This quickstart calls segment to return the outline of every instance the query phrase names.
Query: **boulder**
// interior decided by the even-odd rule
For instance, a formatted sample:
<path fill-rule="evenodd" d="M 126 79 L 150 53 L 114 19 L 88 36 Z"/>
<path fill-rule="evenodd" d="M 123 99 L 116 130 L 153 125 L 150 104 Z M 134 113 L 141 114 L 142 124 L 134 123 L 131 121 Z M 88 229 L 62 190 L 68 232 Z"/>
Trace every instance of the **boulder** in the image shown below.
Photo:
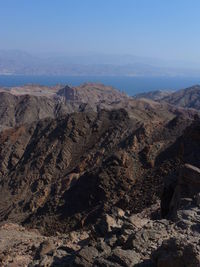
<path fill-rule="evenodd" d="M 139 254 L 131 250 L 124 250 L 119 247 L 118 247 L 114 249 L 112 253 L 108 258 L 110 261 L 122 265 L 120 266 L 129 267 L 133 266 L 138 263 L 140 259 Z"/>
<path fill-rule="evenodd" d="M 116 220 L 111 216 L 107 214 L 105 214 L 96 225 L 95 228 L 97 229 L 95 229 L 98 234 L 104 236 L 110 232 L 115 228 L 119 228 L 119 226 Z"/>
<path fill-rule="evenodd" d="M 161 207 L 165 207 L 163 208 L 168 211 L 167 217 L 174 220 L 177 219 L 177 212 L 179 208 L 184 207 L 187 205 L 191 206 L 191 203 L 200 192 L 200 169 L 196 167 L 189 164 L 185 164 L 180 170 L 177 183 L 175 187 L 174 192 L 172 196 L 170 201 L 167 202 L 169 203 L 163 203 L 167 200 L 164 197 L 162 200 Z M 164 211 L 163 214 L 165 213 Z"/>
<path fill-rule="evenodd" d="M 99 254 L 97 249 L 91 246 L 87 246 L 85 247 L 79 251 L 79 252 L 76 256 L 73 263 L 72 262 L 72 266 L 87 267 L 92 267 L 93 265 L 93 263 L 96 257 L 98 257 L 98 253 Z"/>
<path fill-rule="evenodd" d="M 46 240 L 42 242 L 37 250 L 36 249 L 35 259 L 39 259 L 49 254 L 50 256 L 53 252 L 53 251 L 55 248 L 54 244 L 50 240 Z"/>
<path fill-rule="evenodd" d="M 139 229 L 143 227 L 144 225 L 148 223 L 148 219 L 142 218 L 141 218 L 135 214 L 134 214 L 130 216 L 129 219 L 129 220 L 134 226 L 135 227 Z"/>
<path fill-rule="evenodd" d="M 194 245 L 193 244 L 188 242 L 187 240 L 179 238 L 172 238 L 163 242 L 161 246 L 153 253 L 152 258 L 157 267 L 200 267 L 200 256 L 197 252 Z"/>

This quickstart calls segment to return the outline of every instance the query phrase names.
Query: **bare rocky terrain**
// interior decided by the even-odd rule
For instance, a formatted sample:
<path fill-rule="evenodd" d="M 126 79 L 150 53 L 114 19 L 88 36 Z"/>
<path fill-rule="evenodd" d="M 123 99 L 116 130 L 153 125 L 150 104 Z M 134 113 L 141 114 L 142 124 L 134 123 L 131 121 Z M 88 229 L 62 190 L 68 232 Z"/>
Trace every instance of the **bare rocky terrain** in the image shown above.
<path fill-rule="evenodd" d="M 195 86 L 177 91 L 170 95 L 163 98 L 163 101 L 165 101 L 173 105 L 182 106 L 180 107 L 189 108 L 193 108 L 199 110 L 200 110 L 200 103 L 199 99 L 200 95 L 200 87 L 199 85 L 195 85 Z"/>
<path fill-rule="evenodd" d="M 156 101 L 162 100 L 165 97 L 167 97 L 173 93 L 172 91 L 156 90 L 158 91 L 153 91 L 142 93 L 137 94 L 135 97 L 137 99 L 142 99 L 140 98 L 149 99 Z"/>
<path fill-rule="evenodd" d="M 130 117 L 143 122 L 157 117 L 157 120 L 168 120 L 174 117 L 175 114 L 187 114 L 186 117 L 193 117 L 197 112 L 172 105 L 165 102 L 156 102 L 151 99 L 141 98 L 133 99 L 113 88 L 102 84 L 86 83 L 77 87 L 64 86 L 60 85 L 51 87 L 36 85 L 26 85 L 21 87 L 1 88 L 0 91 L 0 129 L 4 129 L 21 125 L 25 123 L 31 123 L 46 118 L 58 118 L 63 115 L 76 112 L 97 112 L 101 110 L 125 109 L 129 114 Z"/>
<path fill-rule="evenodd" d="M 129 98 L 125 94 L 121 93 L 113 88 L 99 84 L 88 83 L 78 87 L 73 87 L 57 85 L 53 87 L 49 87 L 37 85 L 28 85 L 20 87 L 4 88 L 0 88 L 0 129 L 4 129 L 6 128 L 24 124 L 24 123 L 37 121 L 41 119 L 50 117 L 52 118 L 56 118 L 68 113 L 97 110 L 103 104 L 107 110 L 110 104 L 119 102 Z"/>
<path fill-rule="evenodd" d="M 188 108 L 193 109 L 200 110 L 200 86 L 198 85 L 194 85 L 194 86 L 174 92 L 166 91 L 154 91 L 146 93 L 136 95 L 135 99 L 140 99 L 144 98 L 145 99 L 149 99 L 160 102 L 165 102 L 171 105 L 174 105 L 178 107 Z"/>
<path fill-rule="evenodd" d="M 32 85 L 23 87 L 4 89 L 0 92 L 0 122 L 1 126 L 0 139 L 0 266 L 19 266 L 115 266 L 200 267 L 200 229 L 200 202 L 199 198 L 200 188 L 200 122 L 198 109 L 190 109 L 164 101 L 140 98 L 135 100 L 110 87 L 91 83 L 76 87 L 65 86 L 45 87 Z"/>

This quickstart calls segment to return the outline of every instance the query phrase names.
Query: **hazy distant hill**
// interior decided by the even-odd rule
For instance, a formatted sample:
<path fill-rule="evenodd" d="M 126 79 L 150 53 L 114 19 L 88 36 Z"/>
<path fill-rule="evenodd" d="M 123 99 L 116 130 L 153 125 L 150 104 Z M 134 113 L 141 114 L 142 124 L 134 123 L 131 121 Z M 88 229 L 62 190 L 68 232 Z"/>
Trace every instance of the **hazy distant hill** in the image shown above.
<path fill-rule="evenodd" d="M 181 67 L 172 62 L 171 63 L 149 58 L 146 58 L 129 55 L 100 55 L 98 54 L 62 56 L 55 55 L 45 56 L 36 56 L 22 51 L 10 50 L 0 50 L 0 74 L 4 74 L 6 75 L 10 74 L 33 75 L 50 75 L 93 76 L 172 76 L 176 75 L 183 76 L 198 76 L 200 73 L 200 68 L 198 69 L 185 68 L 185 65 Z"/>

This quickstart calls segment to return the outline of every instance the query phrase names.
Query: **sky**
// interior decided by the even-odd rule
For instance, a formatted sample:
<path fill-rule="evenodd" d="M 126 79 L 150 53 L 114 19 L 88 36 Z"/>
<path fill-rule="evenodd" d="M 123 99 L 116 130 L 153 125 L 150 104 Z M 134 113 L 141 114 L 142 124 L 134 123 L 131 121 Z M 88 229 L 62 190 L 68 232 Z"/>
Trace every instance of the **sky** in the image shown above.
<path fill-rule="evenodd" d="M 200 0 L 87 0 L 0 0 L 0 49 L 16 49 L 34 53 L 82 54 L 93 53 L 116 54 L 130 54 L 140 56 L 161 58 L 162 59 L 187 60 L 200 63 Z"/>

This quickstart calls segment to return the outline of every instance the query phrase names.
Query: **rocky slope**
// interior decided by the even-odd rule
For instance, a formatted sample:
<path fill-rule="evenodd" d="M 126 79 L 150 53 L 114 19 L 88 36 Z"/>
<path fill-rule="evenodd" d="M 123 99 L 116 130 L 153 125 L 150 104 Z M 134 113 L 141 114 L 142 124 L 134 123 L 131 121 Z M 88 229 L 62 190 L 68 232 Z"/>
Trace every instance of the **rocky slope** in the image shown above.
<path fill-rule="evenodd" d="M 55 119 L 46 119 L 30 124 L 25 124 L 16 128 L 3 131 L 0 135 L 0 164 L 1 168 L 0 187 L 0 199 L 1 203 L 0 220 L 8 219 L 13 222 L 21 222 L 35 227 L 39 226 L 41 231 L 53 234 L 56 229 L 63 232 L 92 222 L 113 205 L 137 212 L 154 203 L 161 193 L 162 179 L 161 175 L 156 173 L 155 165 L 158 155 L 173 143 L 191 121 L 190 117 L 184 118 L 179 115 L 168 122 L 165 117 L 158 121 L 158 115 L 154 114 L 150 123 L 130 118 L 127 112 L 122 110 L 103 111 L 86 113 L 76 113 Z M 149 114 L 149 111 L 143 110 L 143 114 Z"/>
<path fill-rule="evenodd" d="M 140 121 L 147 121 L 157 116 L 157 120 L 161 120 L 165 117 L 166 120 L 173 118 L 174 114 L 185 114 L 192 117 L 196 113 L 193 111 L 187 111 L 181 108 L 178 108 L 165 103 L 157 103 L 157 102 L 144 99 L 133 99 L 118 91 L 110 87 L 100 84 L 88 83 L 78 87 L 60 86 L 49 87 L 34 85 L 29 85 L 21 87 L 5 88 L 1 88 L 0 93 L 0 130 L 33 122 L 45 118 L 57 118 L 65 114 L 76 112 L 97 112 L 103 109 L 108 110 L 125 108 L 124 109 L 128 112 L 130 117 Z"/>
<path fill-rule="evenodd" d="M 13 95 L 26 95 L 43 96 L 50 97 L 56 94 L 57 91 L 64 87 L 63 85 L 48 86 L 41 85 L 37 84 L 28 84 L 23 86 L 9 87 L 2 87 L 0 88 L 0 92 L 5 92 L 10 93 Z"/>
<path fill-rule="evenodd" d="M 155 91 L 152 91 L 138 94 L 133 98 L 139 99 L 143 98 L 152 100 L 157 101 L 163 99 L 165 97 L 171 96 L 170 95 L 174 92 L 170 91 L 159 90 Z"/>
<path fill-rule="evenodd" d="M 61 89 L 57 92 L 57 95 L 64 97 L 67 101 L 80 102 L 84 103 L 88 103 L 92 105 L 97 103 L 104 102 L 110 103 L 120 101 L 129 97 L 125 94 L 120 92 L 112 87 L 103 85 L 104 84 L 92 83 L 85 83 L 85 84 L 75 87 L 71 87 L 67 86 Z"/>
<path fill-rule="evenodd" d="M 195 109 L 200 110 L 200 86 L 198 85 L 194 86 L 192 86 L 192 87 L 181 90 L 178 91 L 170 95 L 163 98 L 162 100 L 173 105 L 174 105 L 186 108 L 191 108 Z"/>
<path fill-rule="evenodd" d="M 61 96 L 54 94 L 48 97 L 28 95 L 20 95 L 1 93 L 5 99 L 4 105 L 7 109 L 7 113 L 2 111 L 2 120 L 10 127 L 0 132 L 0 261 L 2 266 L 130 266 L 182 267 L 185 261 L 187 267 L 199 266 L 199 179 L 200 123 L 197 111 L 176 107 L 165 102 L 159 103 L 151 100 L 131 99 L 119 93 L 112 96 L 111 89 L 101 89 L 94 95 L 92 104 L 87 104 L 88 96 L 94 85 L 82 95 L 78 93 L 80 88 L 75 91 L 67 87 L 62 92 Z M 16 119 L 7 122 L 8 117 Z M 70 92 L 77 92 L 70 96 Z M 187 261 L 190 257 L 194 261 Z M 54 106 L 59 103 L 59 108 Z"/>
<path fill-rule="evenodd" d="M 4 129 L 6 128 L 24 124 L 24 123 L 37 121 L 41 119 L 49 117 L 52 118 L 56 118 L 64 114 L 75 112 L 94 111 L 102 108 L 98 105 L 104 105 L 108 109 L 110 104 L 120 102 L 128 98 L 125 94 L 121 93 L 113 88 L 101 84 L 87 83 L 89 84 L 84 84 L 78 87 L 73 87 L 57 85 L 53 87 L 49 87 L 37 85 L 26 85 L 21 87 L 3 88 L 0 89 L 0 129 Z"/>
<path fill-rule="evenodd" d="M 58 250 L 53 250 L 55 254 L 45 257 L 41 255 L 40 260 L 33 261 L 33 265 L 48 260 L 54 266 L 60 265 L 67 266 L 143 266 L 159 267 L 166 266 L 181 267 L 183 266 L 200 267 L 200 245 L 199 241 L 200 231 L 199 232 L 200 212 L 200 168 L 184 163 L 188 162 L 199 165 L 199 147 L 200 143 L 199 136 L 199 131 L 200 121 L 197 120 L 185 130 L 184 134 L 170 147 L 166 153 L 170 151 L 175 163 L 174 172 L 170 166 L 171 158 L 167 158 L 157 163 L 157 168 L 161 171 L 164 167 L 165 179 L 168 186 L 176 180 L 172 194 L 171 200 L 166 202 L 166 198 L 162 197 L 161 209 L 168 204 L 170 216 L 172 220 L 163 219 L 159 217 L 160 212 L 159 205 L 153 205 L 149 208 L 145 208 L 141 213 L 133 214 L 126 209 L 126 211 L 116 207 L 111 207 L 110 210 L 103 214 L 89 232 L 89 237 L 84 240 L 82 248 L 76 247 L 70 252 L 66 252 L 65 256 L 61 258 L 57 257 Z M 168 164 L 168 169 L 165 165 Z"/>
<path fill-rule="evenodd" d="M 171 105 L 178 107 L 188 108 L 193 109 L 200 110 L 200 85 L 196 85 L 185 89 L 179 90 L 175 92 L 155 91 L 150 92 L 142 94 L 139 94 L 134 97 L 137 99 L 142 99 L 142 98 L 154 100 L 160 102 L 165 102 Z"/>
<path fill-rule="evenodd" d="M 65 114 L 68 110 L 68 108 L 64 106 L 60 103 L 46 97 L 42 96 L 41 97 L 30 95 L 24 95 L 20 96 L 11 94 L 6 92 L 0 92 L 0 129 L 3 129 L 16 126 L 17 125 L 21 125 L 25 123 L 29 123 L 35 121 L 37 121 L 46 117 L 51 117 L 53 118 Z"/>
<path fill-rule="evenodd" d="M 107 213 L 103 214 L 96 224 L 86 231 L 82 230 L 73 231 L 68 234 L 57 234 L 57 236 L 46 237 L 41 235 L 35 230 L 28 230 L 15 224 L 4 224 L 0 229 L 0 258 L 1 266 L 13 267 L 14 266 L 61 266 L 67 266 L 98 267 L 102 266 L 115 267 L 132 266 L 137 267 L 141 266 L 158 267 L 184 267 L 200 267 L 200 244 L 199 240 L 200 202 L 199 193 L 188 194 L 186 191 L 184 196 L 175 194 L 180 204 L 177 208 L 178 219 L 174 221 L 163 219 L 158 216 L 160 212 L 158 203 L 137 214 L 132 214 L 119 208 L 113 208 Z M 191 166 L 186 166 L 180 171 L 179 184 L 176 188 L 180 188 L 184 190 L 185 185 L 189 185 L 192 190 L 196 188 L 191 184 L 189 179 L 181 186 L 182 177 L 195 174 L 197 179 L 200 180 L 200 170 Z"/>

